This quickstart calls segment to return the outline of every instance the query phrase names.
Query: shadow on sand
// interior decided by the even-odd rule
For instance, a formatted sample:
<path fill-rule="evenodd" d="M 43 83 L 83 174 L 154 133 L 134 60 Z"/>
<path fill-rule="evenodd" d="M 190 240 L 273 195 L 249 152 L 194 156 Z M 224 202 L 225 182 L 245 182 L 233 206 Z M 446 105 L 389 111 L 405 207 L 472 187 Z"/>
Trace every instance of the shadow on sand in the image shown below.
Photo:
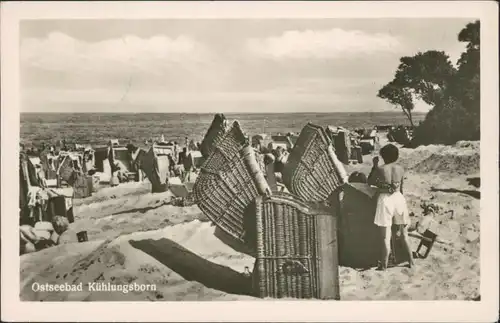
<path fill-rule="evenodd" d="M 189 281 L 197 281 L 207 287 L 223 291 L 228 293 L 252 296 L 251 279 L 239 273 L 228 267 L 213 263 L 199 256 L 171 240 L 164 238 L 157 240 L 147 239 L 139 241 L 131 240 L 129 242 L 133 247 L 142 251 L 151 256 L 183 277 L 185 279 Z"/>
<path fill-rule="evenodd" d="M 467 183 L 468 181 L 469 185 L 471 185 L 477 188 L 481 187 L 480 186 L 480 177 L 470 177 L 472 178 L 467 178 Z"/>
<path fill-rule="evenodd" d="M 435 188 L 431 188 L 431 191 L 434 192 L 456 193 L 459 193 L 468 195 L 477 199 L 480 199 L 480 191 L 470 190 L 460 190 L 451 188 L 445 189 Z"/>
<path fill-rule="evenodd" d="M 118 215 L 132 213 L 141 213 L 143 214 L 151 210 L 153 210 L 161 207 L 165 205 L 167 205 L 167 203 L 163 203 L 158 205 L 145 207 L 143 208 L 136 208 L 122 211 L 111 214 L 114 215 Z"/>

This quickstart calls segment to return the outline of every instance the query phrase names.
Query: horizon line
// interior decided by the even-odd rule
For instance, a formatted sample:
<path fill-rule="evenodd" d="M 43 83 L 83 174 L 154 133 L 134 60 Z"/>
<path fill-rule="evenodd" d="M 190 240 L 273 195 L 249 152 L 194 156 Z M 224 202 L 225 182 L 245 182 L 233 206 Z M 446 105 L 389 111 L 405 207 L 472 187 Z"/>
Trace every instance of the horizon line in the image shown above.
<path fill-rule="evenodd" d="M 378 113 L 396 114 L 403 113 L 402 111 L 343 111 L 321 112 L 308 111 L 300 112 L 250 112 L 246 111 L 236 112 L 182 112 L 150 112 L 146 111 L 144 112 L 122 111 L 113 112 L 107 111 L 98 112 L 94 111 L 74 111 L 70 112 L 68 111 L 64 112 L 58 111 L 20 111 L 20 114 L 228 114 L 226 115 L 235 114 L 323 114 L 346 113 L 355 113 L 359 114 Z M 419 111 L 415 111 L 411 114 L 426 114 L 429 112 Z"/>

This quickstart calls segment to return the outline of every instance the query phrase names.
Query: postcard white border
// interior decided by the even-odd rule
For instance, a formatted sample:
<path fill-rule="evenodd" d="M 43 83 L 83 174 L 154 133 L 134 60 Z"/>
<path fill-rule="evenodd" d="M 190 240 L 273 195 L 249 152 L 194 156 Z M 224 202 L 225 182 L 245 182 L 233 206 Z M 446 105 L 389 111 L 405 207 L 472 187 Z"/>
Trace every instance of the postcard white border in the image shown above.
<path fill-rule="evenodd" d="M 458 322 L 489 322 L 498 320 L 498 163 L 498 3 L 490 1 L 349 2 L 137 2 L 5 2 L 1 3 L 1 159 L 1 215 L 2 261 L 1 282 L 2 320 L 11 321 L 202 321 L 348 321 L 353 322 L 364 321 L 398 322 L 402 321 L 435 322 L 449 321 Z M 307 301 L 286 302 L 282 301 L 189 302 L 125 303 L 113 302 L 97 303 L 43 303 L 19 302 L 19 272 L 17 204 L 18 181 L 19 101 L 19 79 L 18 62 L 19 40 L 19 21 L 25 19 L 133 19 L 204 18 L 209 19 L 232 18 L 372 18 L 463 17 L 481 20 L 481 171 L 481 302 L 447 301 L 367 301 L 363 302 Z"/>

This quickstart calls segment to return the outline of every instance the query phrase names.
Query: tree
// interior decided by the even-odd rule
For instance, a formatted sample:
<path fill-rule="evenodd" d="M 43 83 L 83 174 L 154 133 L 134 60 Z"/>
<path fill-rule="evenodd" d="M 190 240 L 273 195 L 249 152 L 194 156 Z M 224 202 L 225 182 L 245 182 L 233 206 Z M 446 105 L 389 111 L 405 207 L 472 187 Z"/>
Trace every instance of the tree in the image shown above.
<path fill-rule="evenodd" d="M 423 53 L 419 52 L 414 57 L 405 57 L 401 58 L 401 62 L 395 75 L 395 79 L 398 84 L 410 90 L 418 98 L 430 105 L 435 105 L 445 99 L 448 87 L 453 78 L 456 73 L 456 69 L 453 66 L 448 55 L 442 51 L 437 51 L 431 50 Z"/>
<path fill-rule="evenodd" d="M 410 121 L 413 127 L 412 112 L 414 106 L 413 97 L 420 99 L 430 105 L 435 105 L 446 99 L 446 95 L 449 84 L 456 72 L 450 60 L 448 55 L 440 51 L 428 51 L 424 53 L 419 52 L 415 56 L 409 57 L 401 57 L 400 64 L 395 74 L 394 79 L 379 90 L 378 97 L 382 98 L 394 105 L 401 108 Z"/>
<path fill-rule="evenodd" d="M 478 140 L 480 136 L 480 22 L 476 21 L 466 25 L 458 34 L 458 41 L 467 43 L 466 50 L 461 56 L 457 63 L 457 69 L 453 66 L 447 54 L 441 51 L 430 50 L 423 53 L 420 52 L 411 57 L 402 57 L 393 80 L 380 89 L 377 96 L 386 100 L 392 104 L 401 108 L 412 124 L 411 113 L 414 107 L 413 97 L 420 99 L 432 106 L 424 121 L 419 124 L 414 134 L 415 144 L 422 144 L 441 143 L 446 144 L 453 143 L 459 140 Z"/>
<path fill-rule="evenodd" d="M 480 21 L 467 24 L 465 28 L 461 30 L 458 36 L 458 41 L 467 43 L 466 50 L 461 56 L 458 61 L 458 71 L 455 84 L 455 95 L 460 98 L 462 103 L 468 114 L 469 123 L 468 126 L 474 139 L 480 139 Z"/>
<path fill-rule="evenodd" d="M 402 109 L 403 113 L 407 116 L 411 125 L 414 126 L 412 116 L 412 112 L 414 108 L 412 96 L 410 92 L 400 86 L 394 81 L 392 81 L 379 90 L 378 97 L 385 99 L 390 103 Z"/>

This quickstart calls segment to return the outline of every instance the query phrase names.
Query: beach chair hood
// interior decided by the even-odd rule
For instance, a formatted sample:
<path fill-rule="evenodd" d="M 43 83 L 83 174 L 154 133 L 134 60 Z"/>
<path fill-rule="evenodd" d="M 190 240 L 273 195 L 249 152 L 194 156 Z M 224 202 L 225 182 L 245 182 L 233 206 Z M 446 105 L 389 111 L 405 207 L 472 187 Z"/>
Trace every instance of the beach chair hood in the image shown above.
<path fill-rule="evenodd" d="M 295 145 L 288 157 L 287 162 L 283 170 L 283 181 L 288 190 L 308 202 L 319 202 L 326 201 L 333 192 L 342 185 L 347 182 L 347 174 L 342 164 L 338 159 L 335 153 L 330 139 L 323 128 L 309 123 L 303 128 Z"/>

